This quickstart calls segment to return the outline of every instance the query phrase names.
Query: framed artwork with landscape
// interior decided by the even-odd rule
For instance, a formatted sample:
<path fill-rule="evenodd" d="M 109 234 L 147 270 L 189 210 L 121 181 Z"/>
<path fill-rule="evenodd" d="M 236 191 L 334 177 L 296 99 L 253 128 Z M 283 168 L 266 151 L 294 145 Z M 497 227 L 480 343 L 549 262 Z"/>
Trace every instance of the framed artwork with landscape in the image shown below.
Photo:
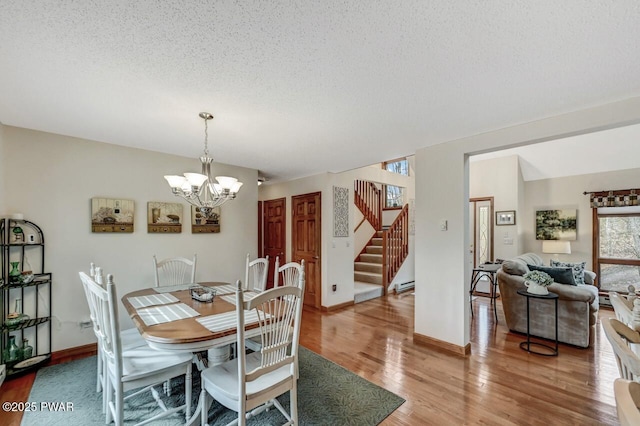
<path fill-rule="evenodd" d="M 577 209 L 558 209 L 556 210 L 537 210 L 535 218 L 536 240 L 576 240 L 577 234 Z"/>

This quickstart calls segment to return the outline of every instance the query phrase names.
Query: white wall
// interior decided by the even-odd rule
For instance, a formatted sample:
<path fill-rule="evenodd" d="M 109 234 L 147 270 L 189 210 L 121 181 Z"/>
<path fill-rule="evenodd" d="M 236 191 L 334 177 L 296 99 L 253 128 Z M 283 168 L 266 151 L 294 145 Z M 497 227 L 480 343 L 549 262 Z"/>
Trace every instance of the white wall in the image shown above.
<path fill-rule="evenodd" d="M 576 241 L 571 241 L 571 254 L 559 256 L 562 261 L 587 261 L 587 269 L 592 270 L 592 210 L 590 206 L 590 197 L 582 192 L 638 188 L 640 181 L 640 169 L 626 170 L 533 181 L 525 182 L 526 199 L 523 226 L 524 239 L 525 243 L 524 247 L 525 251 L 539 253 L 547 262 L 553 255 L 543 254 L 541 250 L 541 241 L 535 240 L 535 211 L 550 209 L 577 209 L 577 225 L 578 229 Z"/>
<path fill-rule="evenodd" d="M 5 195 L 7 180 L 5 173 L 5 167 L 4 163 L 6 158 L 4 136 L 4 128 L 5 126 L 0 123 L 0 212 L 4 211 L 5 205 Z"/>
<path fill-rule="evenodd" d="M 77 271 L 87 271 L 92 261 L 114 275 L 119 295 L 153 285 L 152 255 L 161 257 L 198 255 L 197 280 L 231 281 L 244 277 L 246 253 L 257 256 L 257 171 L 220 164 L 213 165 L 215 171 L 224 175 L 235 176 L 245 183 L 237 198 L 222 207 L 221 234 L 190 234 L 190 207 L 183 201 L 186 225 L 181 234 L 148 234 L 146 227 L 147 201 L 181 202 L 172 195 L 163 174 L 180 174 L 185 171 L 200 171 L 199 153 L 194 153 L 194 158 L 186 158 L 6 126 L 4 130 L 5 154 L 0 162 L 6 173 L 6 203 L 1 213 L 8 214 L 18 212 L 42 227 L 46 240 L 46 270 L 53 273 L 53 301 L 52 312 L 54 316 L 53 351 L 85 344 L 95 341 L 91 329 L 79 330 L 78 322 L 88 318 L 88 309 Z M 135 200 L 135 231 L 131 234 L 100 234 L 91 232 L 90 201 L 92 197 L 123 198 Z M 123 327 L 132 327 L 131 323 L 121 306 L 120 315 Z"/>
<path fill-rule="evenodd" d="M 518 197 L 521 190 L 519 186 L 521 182 L 518 156 L 511 156 L 479 161 L 469 161 L 469 198 L 494 197 L 494 215 L 492 219 L 493 227 L 494 259 L 508 259 L 519 255 L 519 236 L 518 227 L 522 219 L 521 212 L 518 208 Z M 516 225 L 496 226 L 495 217 L 495 211 L 516 210 Z"/>
<path fill-rule="evenodd" d="M 421 260 L 416 264 L 415 332 L 462 347 L 469 343 L 469 309 L 467 290 L 470 276 L 466 267 L 469 260 L 468 167 L 468 154 L 486 152 L 501 148 L 543 141 L 640 122 L 640 97 L 549 118 L 432 146 L 418 150 L 416 154 L 416 258 Z M 448 231 L 440 231 L 438 224 L 443 218 L 449 221 Z"/>

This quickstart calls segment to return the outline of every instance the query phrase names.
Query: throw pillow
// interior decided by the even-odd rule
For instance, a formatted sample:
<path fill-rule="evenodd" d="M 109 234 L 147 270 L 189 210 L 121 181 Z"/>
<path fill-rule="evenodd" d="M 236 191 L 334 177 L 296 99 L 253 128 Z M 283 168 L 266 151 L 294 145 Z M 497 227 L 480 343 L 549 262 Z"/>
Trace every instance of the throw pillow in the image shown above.
<path fill-rule="evenodd" d="M 536 270 L 540 271 L 545 272 L 550 275 L 554 282 L 561 284 L 571 285 L 575 286 L 576 285 L 573 273 L 573 269 L 568 267 L 551 267 L 532 265 L 527 265 L 530 270 L 532 271 Z"/>
<path fill-rule="evenodd" d="M 551 267 L 569 267 L 573 269 L 573 273 L 576 284 L 581 285 L 585 285 L 584 277 L 584 273 L 586 265 L 586 262 L 580 262 L 576 263 L 564 262 L 557 261 L 552 259 L 550 263 Z"/>

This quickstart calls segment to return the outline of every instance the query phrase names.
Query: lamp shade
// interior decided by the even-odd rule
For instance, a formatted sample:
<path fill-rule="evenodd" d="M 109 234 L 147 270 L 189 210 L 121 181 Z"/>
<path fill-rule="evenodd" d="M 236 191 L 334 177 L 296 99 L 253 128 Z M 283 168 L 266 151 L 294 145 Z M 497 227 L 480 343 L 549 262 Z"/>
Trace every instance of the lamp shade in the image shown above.
<path fill-rule="evenodd" d="M 571 254 L 571 246 L 569 241 L 553 240 L 546 240 L 542 242 L 542 252 L 550 254 Z"/>

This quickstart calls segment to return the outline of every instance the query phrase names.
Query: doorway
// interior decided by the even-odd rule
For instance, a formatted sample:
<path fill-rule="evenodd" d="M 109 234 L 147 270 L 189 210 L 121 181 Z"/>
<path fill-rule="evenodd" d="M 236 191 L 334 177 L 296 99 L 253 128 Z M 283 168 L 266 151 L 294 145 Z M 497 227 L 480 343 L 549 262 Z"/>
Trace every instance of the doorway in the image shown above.
<path fill-rule="evenodd" d="M 292 261 L 296 262 L 305 261 L 305 284 L 304 305 L 320 309 L 321 302 L 321 192 L 292 196 Z"/>
<path fill-rule="evenodd" d="M 277 199 L 264 201 L 263 218 L 262 220 L 263 224 L 262 228 L 264 233 L 262 255 L 269 256 L 269 271 L 275 271 L 275 261 L 277 256 L 281 265 L 286 264 L 286 198 Z M 269 273 L 267 280 L 267 288 L 273 288 L 274 282 L 274 273 Z"/>
<path fill-rule="evenodd" d="M 471 198 L 469 203 L 470 209 L 470 229 L 472 233 L 470 240 L 471 241 L 472 265 L 473 268 L 484 263 L 493 261 L 493 197 L 484 197 L 482 198 Z"/>

